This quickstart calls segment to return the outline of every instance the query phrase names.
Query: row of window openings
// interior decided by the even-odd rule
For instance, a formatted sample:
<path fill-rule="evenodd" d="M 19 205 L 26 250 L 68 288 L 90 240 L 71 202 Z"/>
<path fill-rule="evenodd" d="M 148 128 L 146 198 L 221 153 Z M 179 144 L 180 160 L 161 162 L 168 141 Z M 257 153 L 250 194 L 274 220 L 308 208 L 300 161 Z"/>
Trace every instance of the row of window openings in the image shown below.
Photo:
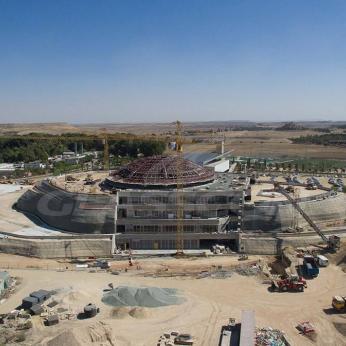
<path fill-rule="evenodd" d="M 176 200 L 175 196 L 170 198 L 166 196 L 149 197 L 141 196 L 135 196 L 133 197 L 119 197 L 119 204 L 166 204 L 170 203 L 171 204 L 175 204 Z M 189 204 L 224 204 L 240 200 L 233 196 L 214 196 L 210 197 L 204 196 L 205 197 L 197 196 L 199 197 L 191 196 L 193 197 L 185 196 L 184 199 L 184 203 Z"/>
<path fill-rule="evenodd" d="M 175 225 L 166 226 L 150 225 L 134 225 L 132 229 L 133 232 L 138 233 L 155 233 L 159 232 L 166 233 L 173 233 L 177 232 L 177 226 Z M 199 232 L 213 232 L 217 231 L 217 227 L 216 226 L 208 225 L 202 225 L 197 227 L 192 225 L 186 225 L 183 227 L 183 231 L 188 233 Z M 130 229 L 126 231 L 130 232 Z"/>
<path fill-rule="evenodd" d="M 184 219 L 199 218 L 204 218 L 225 217 L 235 215 L 237 215 L 236 211 L 226 210 L 219 210 L 217 211 L 191 211 L 184 214 Z M 151 210 L 152 211 L 144 210 L 134 210 L 133 217 L 149 218 L 170 219 L 176 219 L 176 213 L 170 213 L 165 211 Z M 127 218 L 128 214 L 127 210 L 123 209 L 118 209 L 118 218 Z"/>
<path fill-rule="evenodd" d="M 176 240 L 165 239 L 163 240 L 156 241 L 148 240 L 132 241 L 131 244 L 131 248 L 134 249 L 176 249 Z M 200 243 L 196 240 L 192 240 L 186 239 L 184 241 L 184 248 L 189 249 L 197 249 L 199 244 Z"/>

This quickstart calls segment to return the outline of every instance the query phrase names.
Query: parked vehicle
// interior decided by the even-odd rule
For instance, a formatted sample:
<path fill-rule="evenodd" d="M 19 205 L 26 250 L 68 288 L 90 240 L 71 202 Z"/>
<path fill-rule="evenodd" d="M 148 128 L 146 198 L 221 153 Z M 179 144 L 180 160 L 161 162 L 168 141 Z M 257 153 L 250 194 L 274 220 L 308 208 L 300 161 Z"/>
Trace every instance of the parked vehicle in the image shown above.
<path fill-rule="evenodd" d="M 297 327 L 300 332 L 305 335 L 315 333 L 315 327 L 308 321 L 303 321 L 305 322 L 300 322 Z"/>
<path fill-rule="evenodd" d="M 174 344 L 185 345 L 193 345 L 194 341 L 194 340 L 190 334 L 180 334 L 174 338 Z"/>
<path fill-rule="evenodd" d="M 314 257 L 310 255 L 306 255 L 304 256 L 303 265 L 303 272 L 304 276 L 308 277 L 313 278 L 317 277 L 319 274 L 319 269 L 317 265 L 316 261 Z"/>
<path fill-rule="evenodd" d="M 238 259 L 239 261 L 246 260 L 248 259 L 248 255 L 246 254 L 243 254 L 239 255 Z"/>
<path fill-rule="evenodd" d="M 327 267 L 329 265 L 329 261 L 327 257 L 326 259 L 326 257 L 322 255 L 318 255 L 316 258 L 317 262 L 320 267 Z"/>
<path fill-rule="evenodd" d="M 279 280 L 273 280 L 271 286 L 272 291 L 286 292 L 288 291 L 303 292 L 307 285 L 306 281 L 303 278 L 299 277 L 290 277 L 292 278 L 288 278 Z"/>
<path fill-rule="evenodd" d="M 346 296 L 334 296 L 332 300 L 332 305 L 335 310 L 339 312 L 346 311 Z"/>

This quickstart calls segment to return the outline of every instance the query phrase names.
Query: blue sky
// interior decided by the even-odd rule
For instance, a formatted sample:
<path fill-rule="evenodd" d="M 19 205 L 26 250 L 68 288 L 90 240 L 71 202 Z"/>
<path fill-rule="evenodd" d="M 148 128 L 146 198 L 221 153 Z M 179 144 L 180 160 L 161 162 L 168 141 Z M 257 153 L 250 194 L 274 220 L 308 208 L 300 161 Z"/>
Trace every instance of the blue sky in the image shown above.
<path fill-rule="evenodd" d="M 178 118 L 184 121 L 223 120 L 346 120 L 346 0 L 252 0 L 141 0 L 0 0 L 0 122 L 46 122 L 50 121 L 85 122 L 103 122 L 172 121 Z"/>

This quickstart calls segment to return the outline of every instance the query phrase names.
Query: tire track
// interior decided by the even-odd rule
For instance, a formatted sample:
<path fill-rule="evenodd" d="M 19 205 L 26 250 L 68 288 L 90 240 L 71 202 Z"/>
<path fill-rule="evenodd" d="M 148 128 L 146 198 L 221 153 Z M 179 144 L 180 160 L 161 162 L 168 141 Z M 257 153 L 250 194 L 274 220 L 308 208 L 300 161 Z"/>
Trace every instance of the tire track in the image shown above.
<path fill-rule="evenodd" d="M 205 332 L 201 341 L 201 346 L 209 346 L 214 344 L 212 341 L 213 336 L 216 331 L 216 326 L 220 309 L 218 304 L 214 303 L 212 303 L 212 312 L 208 320 L 208 324 L 206 328 Z"/>

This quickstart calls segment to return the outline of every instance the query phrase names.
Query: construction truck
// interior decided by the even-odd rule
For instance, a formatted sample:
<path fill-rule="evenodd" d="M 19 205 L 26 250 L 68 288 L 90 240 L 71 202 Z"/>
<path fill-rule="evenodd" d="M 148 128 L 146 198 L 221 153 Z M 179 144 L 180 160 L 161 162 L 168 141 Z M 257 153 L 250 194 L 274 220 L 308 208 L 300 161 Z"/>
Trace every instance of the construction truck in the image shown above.
<path fill-rule="evenodd" d="M 310 255 L 305 255 L 303 259 L 303 264 L 302 269 L 304 276 L 308 277 L 313 278 L 317 277 L 319 274 L 319 268 L 316 261 L 315 257 Z"/>
<path fill-rule="evenodd" d="M 226 249 L 224 245 L 214 244 L 211 249 L 214 254 L 222 254 L 226 252 Z"/>
<path fill-rule="evenodd" d="M 346 312 L 346 296 L 334 296 L 332 300 L 332 305 L 335 310 L 339 312 Z"/>
<path fill-rule="evenodd" d="M 306 281 L 303 278 L 295 276 L 294 276 L 284 279 L 276 280 L 272 280 L 271 286 L 271 290 L 273 291 L 286 292 L 290 291 L 299 292 L 303 292 L 307 285 Z"/>

